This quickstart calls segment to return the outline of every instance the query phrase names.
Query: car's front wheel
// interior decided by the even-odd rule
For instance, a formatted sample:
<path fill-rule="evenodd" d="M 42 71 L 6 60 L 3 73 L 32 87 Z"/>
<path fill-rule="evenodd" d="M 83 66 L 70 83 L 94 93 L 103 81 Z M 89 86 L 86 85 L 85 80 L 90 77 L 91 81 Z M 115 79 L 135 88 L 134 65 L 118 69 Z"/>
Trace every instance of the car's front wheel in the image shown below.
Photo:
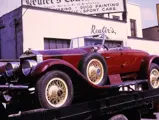
<path fill-rule="evenodd" d="M 70 105 L 72 101 L 73 97 L 73 87 L 72 82 L 69 76 L 65 73 L 61 71 L 49 71 L 39 79 L 36 85 L 36 90 L 37 96 L 39 100 L 40 104 L 43 108 L 54 109 L 55 109 L 66 106 Z"/>

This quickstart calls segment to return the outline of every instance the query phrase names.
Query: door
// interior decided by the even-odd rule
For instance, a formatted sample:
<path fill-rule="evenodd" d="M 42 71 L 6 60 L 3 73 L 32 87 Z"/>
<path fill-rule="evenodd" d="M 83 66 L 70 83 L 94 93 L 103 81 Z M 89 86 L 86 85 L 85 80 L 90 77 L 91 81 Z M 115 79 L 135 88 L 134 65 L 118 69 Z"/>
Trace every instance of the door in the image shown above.
<path fill-rule="evenodd" d="M 118 49 L 111 49 L 107 51 L 106 51 L 102 54 L 104 57 L 107 63 L 108 67 L 108 73 L 109 75 L 116 74 L 120 74 L 121 68 L 121 66 L 123 62 L 123 60 L 121 56 L 121 51 Z"/>
<path fill-rule="evenodd" d="M 121 70 L 122 73 L 135 72 L 137 72 L 140 68 L 140 66 L 143 56 L 142 56 L 140 51 L 129 49 L 122 49 L 121 52 L 122 57 L 123 61 L 122 65 Z"/>

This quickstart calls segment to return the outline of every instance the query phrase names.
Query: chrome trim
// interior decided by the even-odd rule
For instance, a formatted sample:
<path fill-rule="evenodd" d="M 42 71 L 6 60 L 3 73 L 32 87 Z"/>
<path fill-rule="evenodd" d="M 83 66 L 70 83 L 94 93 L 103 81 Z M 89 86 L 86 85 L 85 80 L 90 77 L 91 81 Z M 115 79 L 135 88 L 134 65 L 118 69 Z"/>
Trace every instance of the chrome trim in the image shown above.
<path fill-rule="evenodd" d="M 41 54 L 40 54 L 36 55 L 37 64 L 38 63 L 39 63 L 43 61 L 43 55 Z"/>
<path fill-rule="evenodd" d="M 32 68 L 38 64 L 37 61 L 33 60 L 25 60 L 22 64 L 22 71 L 23 75 L 28 76 L 30 73 L 32 69 Z"/>
<path fill-rule="evenodd" d="M 20 66 L 20 62 L 8 62 L 5 67 L 5 71 L 7 76 L 10 77 L 11 77 L 14 73 Z"/>
<path fill-rule="evenodd" d="M 0 85 L 0 89 L 28 89 L 29 87 L 30 86 L 24 85 L 15 85 L 11 84 L 7 84 L 5 85 Z"/>
<path fill-rule="evenodd" d="M 22 58 L 33 57 L 37 56 L 33 54 L 25 55 L 27 54 L 23 54 L 20 56 L 20 60 Z"/>
<path fill-rule="evenodd" d="M 23 53 L 20 57 L 20 59 L 26 59 L 24 58 L 28 59 L 27 58 L 29 59 L 31 57 L 36 57 L 36 61 L 39 63 L 43 61 L 43 55 L 41 54 L 37 51 L 31 50 L 29 48 L 29 50 Z M 28 52 L 28 53 L 27 54 L 27 52 Z"/>

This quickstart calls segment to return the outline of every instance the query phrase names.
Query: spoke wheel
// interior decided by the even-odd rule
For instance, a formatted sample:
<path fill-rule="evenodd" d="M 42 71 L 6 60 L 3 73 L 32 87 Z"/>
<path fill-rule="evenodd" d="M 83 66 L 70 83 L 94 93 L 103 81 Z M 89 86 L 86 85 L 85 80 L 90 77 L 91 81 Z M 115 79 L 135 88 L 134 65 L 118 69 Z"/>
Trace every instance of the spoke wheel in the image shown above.
<path fill-rule="evenodd" d="M 104 75 L 104 71 L 102 63 L 97 59 L 93 59 L 88 63 L 87 68 L 87 77 L 89 81 L 95 84 L 99 84 L 102 80 Z"/>
<path fill-rule="evenodd" d="M 97 52 L 89 52 L 89 53 L 84 55 L 79 65 L 80 70 L 83 75 L 87 78 L 88 82 L 93 84 L 96 85 L 101 86 L 105 85 L 108 81 L 108 75 L 107 64 L 105 58 L 103 57 L 106 57 L 102 55 Z"/>
<path fill-rule="evenodd" d="M 64 80 L 60 78 L 55 78 L 51 79 L 49 83 L 47 85 L 45 91 L 45 95 L 48 102 L 51 106 L 55 107 L 59 107 L 63 105 L 65 103 L 68 96 L 68 88 Z"/>
<path fill-rule="evenodd" d="M 150 70 L 148 78 L 148 84 L 143 84 L 142 88 L 145 90 L 150 89 L 155 89 L 159 88 L 159 66 L 157 64 L 153 63 L 151 63 L 150 68 Z"/>
<path fill-rule="evenodd" d="M 73 85 L 71 80 L 69 76 L 65 73 L 61 71 L 55 70 L 57 71 L 50 71 L 43 75 L 38 81 L 36 85 L 36 92 L 38 100 L 41 106 L 41 107 L 49 109 L 58 109 L 58 108 L 70 105 L 72 103 L 73 95 Z"/>
<path fill-rule="evenodd" d="M 156 69 L 152 69 L 150 73 L 150 83 L 153 88 L 158 88 L 159 86 L 159 71 Z"/>

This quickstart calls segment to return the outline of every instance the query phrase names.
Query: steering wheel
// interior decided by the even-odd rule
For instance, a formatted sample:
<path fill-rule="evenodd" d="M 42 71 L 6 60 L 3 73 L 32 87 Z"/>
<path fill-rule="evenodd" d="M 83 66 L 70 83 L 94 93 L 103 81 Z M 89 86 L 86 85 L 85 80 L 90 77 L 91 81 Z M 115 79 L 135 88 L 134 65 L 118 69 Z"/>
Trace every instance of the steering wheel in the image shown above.
<path fill-rule="evenodd" d="M 108 50 L 108 47 L 104 44 L 103 43 L 103 47 Z"/>

